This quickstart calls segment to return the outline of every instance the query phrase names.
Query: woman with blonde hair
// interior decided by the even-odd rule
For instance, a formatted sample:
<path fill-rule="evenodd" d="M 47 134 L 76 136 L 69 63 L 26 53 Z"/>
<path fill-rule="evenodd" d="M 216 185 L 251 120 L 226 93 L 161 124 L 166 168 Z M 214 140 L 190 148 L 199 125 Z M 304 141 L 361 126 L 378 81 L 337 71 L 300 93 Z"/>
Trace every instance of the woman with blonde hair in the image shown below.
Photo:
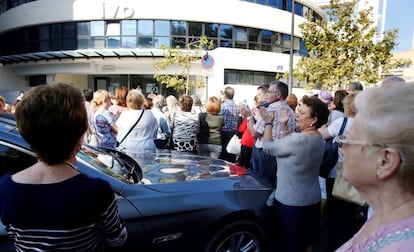
<path fill-rule="evenodd" d="M 103 89 L 99 89 L 94 93 L 92 102 L 91 107 L 91 111 L 93 111 L 92 123 L 98 142 L 98 146 L 103 147 L 115 148 L 117 144 L 116 136 L 118 129 L 115 124 L 116 120 L 114 115 L 110 112 L 108 110 L 111 104 L 111 98 L 109 92 Z"/>
<path fill-rule="evenodd" d="M 135 89 L 129 92 L 126 99 L 128 110 L 122 112 L 116 123 L 119 130 L 117 138 L 120 144 L 119 149 L 124 151 L 129 155 L 133 156 L 141 152 L 156 152 L 156 147 L 154 141 L 154 136 L 156 133 L 158 126 L 157 120 L 150 110 L 146 110 L 144 106 L 145 102 L 145 98 L 143 94 Z"/>

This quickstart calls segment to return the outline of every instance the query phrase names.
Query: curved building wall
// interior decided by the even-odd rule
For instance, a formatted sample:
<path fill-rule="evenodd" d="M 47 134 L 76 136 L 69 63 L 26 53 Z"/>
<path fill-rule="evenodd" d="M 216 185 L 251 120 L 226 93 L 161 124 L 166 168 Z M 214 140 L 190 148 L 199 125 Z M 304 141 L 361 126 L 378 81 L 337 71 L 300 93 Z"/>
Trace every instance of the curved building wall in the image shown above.
<path fill-rule="evenodd" d="M 0 14 L 0 35 L 17 30 L 21 28 L 68 22 L 124 20 L 180 20 L 194 22 L 228 24 L 242 27 L 253 28 L 286 34 L 291 34 L 291 12 L 264 5 L 238 0 L 225 0 L 197 1 L 181 0 L 167 1 L 161 0 L 143 1 L 107 0 L 103 1 L 95 0 L 38 0 L 15 7 Z M 162 51 L 156 48 L 135 49 L 133 58 L 129 56 L 109 57 L 75 57 L 71 58 L 51 57 L 29 60 L 3 65 L 2 71 L 7 71 L 16 75 L 16 89 L 27 86 L 29 76 L 46 75 L 46 81 L 69 81 L 72 75 L 74 82 L 79 81 L 79 76 L 138 75 L 154 75 L 153 63 L 162 55 Z M 229 48 L 218 47 L 208 53 L 216 60 L 213 69 L 206 70 L 198 63 L 193 63 L 191 69 L 191 75 L 206 79 L 207 85 L 205 89 L 196 91 L 205 98 L 219 92 L 226 83 L 236 87 L 236 99 L 248 94 L 251 101 L 252 90 L 256 91 L 257 86 L 239 79 L 237 83 L 231 82 L 225 83 L 227 71 L 246 71 L 272 74 L 286 72 L 289 68 L 289 54 L 278 52 Z M 298 26 L 305 18 L 295 15 L 294 36 L 300 38 L 301 36 Z M 308 1 L 295 1 L 310 7 L 320 15 L 324 15 L 322 11 Z M 93 48 L 94 52 L 104 56 L 108 48 Z M 71 53 L 88 53 L 88 48 L 78 49 Z M 297 53 L 294 57 L 294 65 L 299 58 Z M 92 87 L 91 78 L 82 78 L 89 80 L 88 86 Z M 118 48 L 118 53 L 122 52 L 123 48 Z M 21 83 L 24 76 L 26 83 Z"/>

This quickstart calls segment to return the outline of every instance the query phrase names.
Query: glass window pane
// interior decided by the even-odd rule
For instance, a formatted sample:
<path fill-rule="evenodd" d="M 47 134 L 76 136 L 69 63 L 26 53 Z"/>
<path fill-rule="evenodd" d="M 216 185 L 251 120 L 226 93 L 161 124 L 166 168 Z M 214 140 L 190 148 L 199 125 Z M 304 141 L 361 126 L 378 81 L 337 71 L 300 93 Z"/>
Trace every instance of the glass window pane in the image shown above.
<path fill-rule="evenodd" d="M 190 36 L 201 37 L 202 35 L 202 23 L 189 22 L 188 25 L 188 35 Z"/>
<path fill-rule="evenodd" d="M 235 48 L 238 48 L 247 49 L 247 42 L 245 42 L 235 41 Z"/>
<path fill-rule="evenodd" d="M 78 36 L 88 36 L 89 34 L 89 22 L 80 22 L 82 23 L 77 23 L 77 32 Z"/>
<path fill-rule="evenodd" d="M 155 48 L 160 48 L 161 46 L 162 45 L 166 45 L 164 46 L 170 47 L 170 41 L 169 37 L 155 37 Z"/>
<path fill-rule="evenodd" d="M 152 36 L 153 34 L 153 21 L 151 20 L 139 20 L 138 23 L 138 33 L 139 35 Z"/>
<path fill-rule="evenodd" d="M 220 40 L 220 47 L 224 47 L 231 48 L 233 47 L 232 42 L 232 40 Z"/>
<path fill-rule="evenodd" d="M 228 39 L 232 39 L 233 37 L 233 26 L 231 25 L 220 25 L 220 38 Z"/>
<path fill-rule="evenodd" d="M 39 29 L 39 39 L 42 40 L 49 39 L 50 37 L 49 30 L 49 26 L 47 25 L 43 25 L 45 26 L 40 26 Z"/>
<path fill-rule="evenodd" d="M 153 42 L 152 37 L 144 37 L 146 36 L 142 37 L 142 36 L 138 38 L 138 47 L 141 48 L 152 48 L 153 46 Z"/>
<path fill-rule="evenodd" d="M 261 42 L 263 43 L 270 44 L 271 42 L 272 37 L 272 33 L 271 31 L 263 30 L 261 32 Z"/>
<path fill-rule="evenodd" d="M 62 28 L 61 24 L 55 24 L 51 25 L 51 38 L 56 39 L 61 38 L 62 36 Z"/>
<path fill-rule="evenodd" d="M 287 34 L 283 34 L 283 40 L 282 44 L 283 42 L 283 47 L 288 48 L 290 48 L 290 38 L 291 36 Z"/>
<path fill-rule="evenodd" d="M 91 40 L 91 48 L 98 48 L 100 49 L 105 48 L 105 42 L 104 37 L 93 37 Z"/>
<path fill-rule="evenodd" d="M 171 30 L 172 35 L 178 35 L 185 36 L 186 34 L 187 27 L 187 23 L 184 21 L 173 21 L 171 22 L 172 32 Z"/>
<path fill-rule="evenodd" d="M 80 49 L 88 49 L 89 47 L 89 40 L 84 38 L 78 38 L 77 45 L 78 43 L 77 48 Z"/>
<path fill-rule="evenodd" d="M 183 50 L 186 46 L 186 39 L 182 37 L 172 37 L 172 41 L 171 46 L 173 48 L 178 48 L 176 47 L 183 48 Z"/>
<path fill-rule="evenodd" d="M 252 84 L 252 77 L 251 72 L 247 71 L 241 71 L 239 74 L 239 82 L 245 84 Z"/>
<path fill-rule="evenodd" d="M 122 29 L 122 35 L 136 35 L 137 26 L 137 22 L 134 20 L 123 20 L 121 21 Z"/>
<path fill-rule="evenodd" d="M 205 27 L 205 35 L 208 37 L 218 37 L 218 35 L 219 25 L 217 24 L 206 24 Z"/>
<path fill-rule="evenodd" d="M 107 48 L 119 48 L 120 46 L 120 37 L 118 36 L 110 36 L 112 37 L 107 37 Z"/>
<path fill-rule="evenodd" d="M 63 33 L 63 37 L 66 38 L 72 38 L 76 37 L 76 28 L 75 23 L 66 23 L 62 25 Z"/>
<path fill-rule="evenodd" d="M 91 36 L 104 36 L 104 21 L 92 21 L 90 22 L 91 28 Z"/>
<path fill-rule="evenodd" d="M 106 28 L 106 36 L 119 36 L 120 34 L 120 23 L 118 22 L 108 22 Z"/>
<path fill-rule="evenodd" d="M 170 34 L 170 26 L 169 21 L 165 21 L 157 20 L 155 22 L 155 35 L 160 36 L 169 36 Z"/>
<path fill-rule="evenodd" d="M 259 42 L 259 37 L 260 33 L 259 30 L 255 29 L 248 29 L 248 38 L 249 36 L 248 40 L 252 42 Z"/>
<path fill-rule="evenodd" d="M 236 71 L 232 70 L 225 70 L 224 79 L 225 84 L 234 84 L 238 82 L 237 79 L 237 75 Z"/>
<path fill-rule="evenodd" d="M 135 48 L 137 43 L 136 42 L 136 37 L 124 37 L 126 36 L 122 37 L 122 46 L 120 47 L 127 48 Z"/>
<path fill-rule="evenodd" d="M 240 28 L 235 28 L 234 31 L 235 35 L 234 37 L 236 41 L 247 41 L 247 30 L 246 28 L 242 28 L 238 27 Z"/>
<path fill-rule="evenodd" d="M 72 50 L 76 49 L 76 42 L 75 44 L 76 39 L 74 38 L 68 38 L 61 41 L 63 42 L 62 47 L 63 50 Z"/>

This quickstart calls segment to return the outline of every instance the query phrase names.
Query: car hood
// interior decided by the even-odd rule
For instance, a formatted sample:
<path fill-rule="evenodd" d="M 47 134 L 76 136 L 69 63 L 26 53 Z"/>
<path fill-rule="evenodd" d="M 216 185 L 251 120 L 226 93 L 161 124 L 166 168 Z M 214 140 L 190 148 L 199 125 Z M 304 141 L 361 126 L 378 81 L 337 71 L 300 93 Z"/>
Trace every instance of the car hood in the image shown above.
<path fill-rule="evenodd" d="M 169 151 L 171 152 L 143 153 L 131 156 L 139 163 L 143 176 L 141 183 L 145 184 L 158 185 L 183 182 L 196 181 L 207 181 L 218 180 L 216 184 L 225 177 L 227 181 L 233 180 L 233 183 L 240 183 L 241 180 L 246 180 L 248 176 L 248 171 L 244 168 L 229 162 L 204 156 L 195 155 L 179 152 Z"/>

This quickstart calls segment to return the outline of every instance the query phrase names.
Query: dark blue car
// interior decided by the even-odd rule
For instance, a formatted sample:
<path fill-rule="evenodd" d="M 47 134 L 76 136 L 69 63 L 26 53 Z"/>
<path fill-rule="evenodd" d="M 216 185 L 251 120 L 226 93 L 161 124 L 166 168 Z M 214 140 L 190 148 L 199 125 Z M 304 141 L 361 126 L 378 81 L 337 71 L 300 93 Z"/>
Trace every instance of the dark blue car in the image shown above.
<path fill-rule="evenodd" d="M 129 234 L 128 241 L 121 251 L 239 251 L 273 251 L 275 244 L 274 223 L 271 212 L 266 202 L 273 189 L 260 178 L 235 165 L 222 160 L 170 151 L 162 151 L 154 153 L 145 153 L 132 157 L 112 149 L 102 149 L 84 145 L 77 157 L 77 166 L 80 172 L 90 176 L 102 178 L 110 183 L 116 196 L 120 214 L 126 223 Z M 6 173 L 14 173 L 31 165 L 36 161 L 34 154 L 18 133 L 14 120 L 0 116 L 0 177 Z M 0 251 L 6 251 L 12 244 L 0 222 Z"/>

